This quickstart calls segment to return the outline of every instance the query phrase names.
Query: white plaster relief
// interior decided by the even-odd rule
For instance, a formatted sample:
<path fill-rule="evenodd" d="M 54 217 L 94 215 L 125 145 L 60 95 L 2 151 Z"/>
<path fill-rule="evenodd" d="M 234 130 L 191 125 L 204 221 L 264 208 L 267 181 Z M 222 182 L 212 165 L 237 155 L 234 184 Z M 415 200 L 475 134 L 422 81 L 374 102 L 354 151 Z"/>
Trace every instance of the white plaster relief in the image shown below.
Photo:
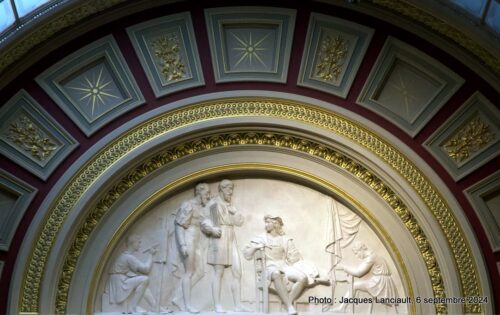
<path fill-rule="evenodd" d="M 282 312 L 306 314 L 329 313 L 336 311 L 352 312 L 353 304 L 339 304 L 342 298 L 353 297 L 369 299 L 395 297 L 405 298 L 406 294 L 394 262 L 382 243 L 365 221 L 343 204 L 319 192 L 294 183 L 268 179 L 239 179 L 233 181 L 225 180 L 196 186 L 194 199 L 192 189 L 184 191 L 162 202 L 146 213 L 125 232 L 120 243 L 110 255 L 100 279 L 94 302 L 95 314 L 112 314 L 116 312 L 135 312 L 148 311 L 153 313 L 184 312 L 189 313 L 221 311 L 257 313 L 263 311 L 274 313 Z M 354 312 L 396 313 L 395 305 L 372 302 L 354 305 Z M 332 299 L 333 304 L 309 302 L 311 297 Z M 260 252 L 268 259 L 262 266 L 254 256 Z M 256 270 L 266 280 L 262 289 L 256 280 Z M 127 259 L 133 262 L 121 270 L 116 266 Z M 407 313 L 406 305 L 399 304 L 398 313 Z M 128 284 L 114 290 L 109 288 L 121 282 Z M 257 296 L 263 296 L 258 303 Z M 367 284 L 377 282 L 376 286 Z"/>

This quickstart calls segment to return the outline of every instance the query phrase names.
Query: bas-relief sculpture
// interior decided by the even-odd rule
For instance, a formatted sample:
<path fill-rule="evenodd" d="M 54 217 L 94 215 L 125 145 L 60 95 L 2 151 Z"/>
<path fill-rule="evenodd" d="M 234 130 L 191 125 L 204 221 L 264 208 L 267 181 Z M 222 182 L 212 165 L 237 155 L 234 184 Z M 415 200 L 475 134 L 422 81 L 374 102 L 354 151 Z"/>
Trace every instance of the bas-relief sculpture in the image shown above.
<path fill-rule="evenodd" d="M 165 314 L 171 312 L 175 314 L 259 313 L 306 314 L 355 312 L 396 313 L 407 313 L 407 306 L 390 304 L 389 298 L 406 296 L 400 277 L 390 256 L 379 239 L 361 218 L 345 206 L 330 197 L 298 184 L 268 179 L 241 179 L 233 181 L 226 179 L 216 183 L 199 183 L 192 189 L 171 197 L 149 211 L 125 233 L 123 244 L 125 251 L 117 248 L 108 259 L 106 271 L 101 277 L 95 300 L 95 314 Z M 387 303 L 349 304 L 354 298 L 384 298 Z M 141 241 L 148 245 L 141 251 Z M 217 191 L 214 197 L 210 191 Z"/>
<path fill-rule="evenodd" d="M 336 266 L 336 270 L 344 270 L 350 278 L 351 288 L 343 298 L 348 301 L 351 297 L 356 296 L 356 291 L 362 291 L 367 293 L 372 297 L 385 301 L 392 299 L 397 298 L 397 290 L 392 279 L 391 273 L 385 259 L 381 257 L 371 250 L 363 243 L 356 241 L 353 246 L 353 252 L 360 261 L 358 265 L 349 266 L 340 263 Z M 341 303 L 337 309 L 344 312 L 349 303 Z M 390 303 L 381 303 L 388 307 L 393 305 Z M 372 305 L 370 302 L 370 311 Z M 395 309 L 398 306 L 394 305 Z"/>
<path fill-rule="evenodd" d="M 269 280 L 274 285 L 274 289 L 284 305 L 289 314 L 298 314 L 293 304 L 305 289 L 308 284 L 313 284 L 320 283 L 319 279 L 319 274 L 313 274 L 316 272 L 307 272 L 316 268 L 309 268 L 301 258 L 301 256 L 294 244 L 293 239 L 285 235 L 283 228 L 284 224 L 282 219 L 277 216 L 266 215 L 264 218 L 266 232 L 254 238 L 243 250 L 246 259 L 250 259 L 254 257 L 257 251 L 262 251 L 262 270 L 265 271 L 261 278 L 265 281 Z M 287 282 L 293 282 L 289 291 L 287 288 Z M 323 284 L 329 284 L 329 280 L 322 280 Z M 265 297 L 265 303 L 267 303 L 267 297 Z M 265 286 L 270 286 L 266 282 Z"/>
<path fill-rule="evenodd" d="M 239 250 L 235 234 L 235 226 L 242 226 L 244 222 L 244 218 L 231 203 L 233 191 L 233 183 L 228 180 L 222 180 L 219 185 L 219 195 L 215 197 L 208 203 L 205 217 L 201 224 L 202 231 L 209 237 L 207 263 L 213 266 L 214 274 L 212 285 L 212 293 L 215 312 L 220 313 L 225 312 L 220 302 L 221 294 L 222 278 L 226 268 L 231 268 L 233 278 L 231 288 L 235 311 L 249 311 L 246 307 L 241 304 L 241 267 L 239 254 Z"/>
<path fill-rule="evenodd" d="M 176 213 L 175 224 L 175 238 L 177 247 L 182 259 L 184 270 L 181 280 L 181 285 L 184 307 L 189 313 L 200 313 L 192 304 L 191 289 L 204 275 L 204 262 L 200 240 L 202 236 L 201 234 L 200 225 L 204 218 L 203 207 L 205 207 L 210 197 L 210 189 L 207 183 L 199 183 L 195 189 L 195 198 L 183 203 Z M 172 300 L 177 307 L 181 308 L 178 303 L 179 299 L 177 296 Z"/>
<path fill-rule="evenodd" d="M 115 261 L 109 271 L 109 279 L 103 297 L 103 303 L 109 302 L 109 305 L 121 310 L 124 314 L 142 313 L 146 312 L 138 305 L 142 299 L 146 302 L 150 308 L 154 308 L 157 304 L 149 287 L 149 276 L 153 261 L 153 257 L 157 251 L 155 246 L 147 249 L 143 252 L 149 254 L 146 261 L 142 262 L 135 255 L 141 248 L 142 241 L 140 236 L 132 234 L 127 237 L 126 244 L 127 248 Z M 162 314 L 170 313 L 170 310 L 159 307 L 158 312 Z"/>

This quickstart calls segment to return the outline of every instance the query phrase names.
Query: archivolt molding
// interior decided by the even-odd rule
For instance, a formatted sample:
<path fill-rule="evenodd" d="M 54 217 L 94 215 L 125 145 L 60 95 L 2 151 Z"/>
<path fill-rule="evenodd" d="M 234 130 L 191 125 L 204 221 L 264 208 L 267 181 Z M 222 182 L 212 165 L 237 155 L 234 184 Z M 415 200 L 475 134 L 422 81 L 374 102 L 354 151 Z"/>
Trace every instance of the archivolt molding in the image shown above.
<path fill-rule="evenodd" d="M 156 170 L 165 166 L 178 159 L 197 153 L 225 147 L 230 147 L 246 145 L 268 146 L 281 148 L 311 155 L 344 169 L 368 185 L 394 209 L 416 241 L 426 264 L 432 283 L 435 297 L 445 297 L 445 292 L 441 277 L 441 273 L 433 251 L 424 232 L 420 228 L 418 222 L 394 191 L 383 181 L 362 165 L 339 151 L 313 140 L 281 133 L 270 132 L 246 131 L 244 132 L 220 133 L 194 139 L 164 150 L 141 163 L 125 175 L 98 201 L 97 205 L 86 218 L 85 222 L 79 231 L 66 257 L 63 270 L 74 270 L 80 254 L 87 238 L 101 219 L 119 198 L 141 180 Z M 63 273 L 59 281 L 56 305 L 57 313 L 64 314 L 66 309 L 68 294 L 72 273 Z M 446 304 L 440 304 L 435 306 L 438 313 L 446 310 Z"/>
<path fill-rule="evenodd" d="M 496 56 L 483 47 L 476 41 L 462 32 L 462 31 L 448 24 L 444 21 L 434 16 L 404 0 L 370 0 L 375 4 L 379 6 L 384 7 L 398 14 L 401 14 L 412 19 L 417 22 L 422 24 L 436 32 L 446 37 L 471 53 L 490 68 L 494 72 L 496 76 L 500 76 L 500 61 Z"/>
<path fill-rule="evenodd" d="M 372 152 L 396 171 L 415 189 L 436 219 L 448 241 L 460 274 L 461 290 L 464 296 L 482 296 L 481 286 L 476 265 L 462 228 L 442 196 L 417 167 L 395 148 L 377 135 L 348 119 L 319 108 L 277 99 L 252 97 L 211 101 L 178 109 L 158 116 L 131 130 L 108 145 L 95 155 L 72 179 L 50 209 L 34 246 L 23 281 L 19 309 L 23 312 L 39 312 L 40 288 L 47 259 L 62 226 L 72 208 L 89 187 L 119 159 L 131 151 L 154 138 L 190 124 L 224 117 L 264 117 L 279 118 L 309 124 L 327 130 L 356 143 Z M 106 194 L 86 217 L 66 255 L 58 287 L 56 309 L 58 313 L 64 313 L 70 284 L 81 249 L 100 219 L 119 197 L 143 178 L 155 170 L 182 157 L 216 148 L 245 145 L 275 146 L 308 154 L 346 170 L 368 185 L 391 206 L 414 238 L 427 267 L 435 298 L 446 296 L 439 265 L 429 242 L 414 216 L 403 202 L 391 188 L 363 165 L 332 148 L 313 140 L 279 133 L 237 132 L 194 139 L 161 152 L 143 162 L 123 177 Z M 479 313 L 483 310 L 481 304 L 464 304 L 464 313 Z M 445 304 L 436 304 L 436 312 L 445 313 L 447 309 Z"/>

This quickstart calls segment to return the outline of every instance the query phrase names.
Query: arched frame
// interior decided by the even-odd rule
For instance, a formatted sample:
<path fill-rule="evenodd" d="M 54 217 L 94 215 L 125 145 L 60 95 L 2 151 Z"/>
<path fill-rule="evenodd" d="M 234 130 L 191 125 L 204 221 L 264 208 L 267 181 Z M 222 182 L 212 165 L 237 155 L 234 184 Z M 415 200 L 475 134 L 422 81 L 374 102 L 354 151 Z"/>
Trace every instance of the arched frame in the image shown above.
<path fill-rule="evenodd" d="M 33 234 L 33 248 L 25 249 L 28 258 L 26 266 L 17 267 L 15 276 L 24 279 L 16 292 L 18 305 L 11 305 L 11 310 L 17 309 L 23 313 L 40 313 L 52 309 L 59 313 L 65 312 L 73 275 L 77 269 L 81 251 L 102 217 L 125 192 L 151 173 L 169 164 L 195 155 L 227 150 L 233 147 L 249 145 L 280 149 L 305 155 L 319 163 L 325 163 L 344 170 L 369 187 L 391 207 L 413 239 L 425 264 L 434 297 L 490 295 L 486 276 L 477 265 L 482 264 L 480 256 L 474 253 L 474 240 L 459 211 L 453 211 L 456 202 L 443 195 L 421 167 L 396 148 L 394 139 L 389 140 L 351 119 L 323 108 L 295 101 L 258 97 L 242 98 L 218 99 L 198 103 L 186 101 L 189 105 L 137 120 L 135 126 L 128 130 L 121 130 L 108 139 L 109 142 L 82 159 L 79 168 L 61 180 L 65 183 L 57 188 L 55 202 L 47 206 L 45 216 L 33 223 L 40 227 Z M 261 127 L 252 129 L 230 130 L 213 142 L 192 138 L 196 130 L 202 132 L 218 126 L 247 126 L 258 121 Z M 487 312 L 479 303 L 448 307 L 448 311 Z M 104 192 L 95 206 L 89 208 L 91 196 L 98 191 Z M 435 304 L 435 312 L 446 312 L 446 304 Z M 269 127 L 281 127 L 274 137 L 269 137 Z M 48 274 L 57 275 L 57 281 L 49 280 Z M 181 140 L 190 135 L 190 140 Z M 440 267 L 446 264 L 447 271 Z M 231 136 L 239 133 L 240 137 Z M 162 144 L 166 149 L 160 150 Z"/>

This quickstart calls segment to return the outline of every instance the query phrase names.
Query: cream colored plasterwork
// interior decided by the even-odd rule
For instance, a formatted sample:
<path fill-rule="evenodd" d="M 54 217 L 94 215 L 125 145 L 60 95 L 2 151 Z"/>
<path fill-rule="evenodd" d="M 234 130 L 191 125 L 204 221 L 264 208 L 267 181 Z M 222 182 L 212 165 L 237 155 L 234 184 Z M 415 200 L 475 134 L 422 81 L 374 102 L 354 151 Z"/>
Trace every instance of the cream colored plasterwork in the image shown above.
<path fill-rule="evenodd" d="M 136 183 L 141 182 L 144 178 L 160 168 L 176 160 L 192 154 L 225 147 L 253 145 L 283 148 L 318 157 L 351 173 L 375 190 L 377 194 L 385 200 L 393 200 L 393 204 L 398 204 L 397 212 L 398 216 L 404 215 L 403 222 L 406 226 L 419 226 L 416 220 L 397 195 L 384 183 L 363 166 L 340 152 L 309 139 L 280 133 L 244 131 L 225 134 L 214 134 L 194 139 L 164 150 L 146 160 L 121 178 L 117 184 L 113 187 L 101 198 L 86 219 L 84 227 L 80 229 L 64 262 L 63 270 L 74 270 L 79 257 L 89 233 L 88 228 L 94 229 L 96 224 L 121 197 L 125 192 L 134 187 Z M 434 254 L 422 229 L 410 230 L 411 235 L 418 240 L 419 248 L 426 251 L 421 254 L 430 275 L 435 275 L 433 283 L 435 291 L 443 293 L 438 297 L 445 297 L 439 267 L 434 258 Z M 269 165 L 252 164 L 222 167 L 217 172 L 225 171 L 232 169 L 243 170 L 247 169 L 258 170 L 262 169 L 283 172 L 313 180 L 311 175 L 301 173 L 296 170 L 291 170 Z M 65 313 L 68 289 L 71 283 L 71 273 L 61 275 L 58 287 L 59 288 L 57 306 L 58 313 Z M 385 243 L 391 243 L 390 237 L 372 214 L 357 203 L 353 197 L 345 196 L 350 202 L 356 205 L 383 236 Z M 136 218 L 144 209 L 135 211 L 123 226 L 127 225 Z M 201 179 L 193 174 L 189 177 L 193 182 Z M 334 191 L 338 190 L 321 181 L 322 185 Z M 399 266 L 405 266 L 400 256 L 397 260 Z M 412 288 L 408 287 L 409 295 L 413 298 Z M 392 244 L 392 252 L 399 252 Z M 411 306 L 411 314 L 415 313 L 414 306 Z M 404 271 L 406 283 L 410 283 Z M 126 227 L 118 229 L 117 234 Z M 152 195 L 150 199 L 159 198 Z M 424 257 L 433 257 L 430 260 Z"/>
<path fill-rule="evenodd" d="M 154 200 L 155 206 L 136 209 L 129 215 L 135 218 L 128 224 L 122 224 L 114 236 L 119 235 L 121 240 L 113 244 L 113 251 L 104 255 L 100 259 L 102 266 L 97 287 L 90 289 L 90 294 L 94 299 L 94 309 L 87 313 L 109 314 L 126 310 L 127 303 L 108 303 L 116 293 L 108 289 L 107 285 L 124 277 L 115 273 L 120 262 L 125 258 L 135 262 L 150 262 L 151 269 L 142 274 L 149 276 L 148 288 L 155 301 L 166 309 L 175 301 L 180 308 L 184 308 L 183 295 L 180 286 L 181 278 L 188 273 L 174 267 L 182 264 L 180 256 L 175 254 L 173 245 L 181 242 L 197 267 L 192 273 L 197 283 L 192 289 L 190 306 L 192 310 L 209 311 L 212 305 L 210 285 L 212 281 L 211 268 L 203 259 L 210 251 L 210 246 L 213 240 L 208 229 L 211 219 L 203 216 L 203 206 L 209 207 L 220 201 L 218 187 L 224 181 L 232 184 L 230 203 L 235 210 L 234 217 L 243 216 L 242 223 L 233 228 L 239 248 L 246 248 L 240 253 L 241 269 L 241 300 L 244 306 L 253 312 L 256 308 L 253 252 L 251 246 L 260 241 L 271 241 L 272 231 L 265 229 L 265 215 L 279 216 L 282 221 L 284 237 L 291 243 L 284 245 L 288 248 L 287 261 L 293 270 L 300 270 L 309 277 L 298 280 L 304 282 L 303 294 L 297 297 L 295 308 L 300 312 L 332 314 L 331 305 L 318 303 L 309 303 L 307 298 L 311 295 L 321 297 L 334 295 L 338 300 L 348 292 L 349 285 L 340 278 L 345 274 L 340 265 L 356 268 L 363 258 L 355 257 L 353 250 L 357 245 L 364 244 L 374 260 L 379 260 L 378 269 L 385 269 L 384 281 L 379 281 L 378 288 L 384 287 L 379 296 L 394 294 L 399 297 L 408 296 L 403 284 L 404 280 L 399 271 L 406 269 L 402 262 L 397 262 L 400 252 L 393 258 L 384 244 L 392 242 L 376 234 L 367 222 L 377 221 L 375 214 L 365 209 L 359 210 L 363 215 L 359 216 L 343 204 L 331 197 L 309 187 L 283 180 L 260 178 L 248 178 L 197 184 L 190 189 L 171 195 L 166 199 L 156 192 Z M 299 176 L 293 170 L 255 163 L 219 167 L 222 172 L 231 168 L 269 169 L 274 172 L 287 172 Z M 394 313 L 394 306 L 366 305 L 355 306 L 356 312 L 362 312 L 373 306 L 374 313 Z M 231 310 L 232 304 L 229 288 L 224 288 L 222 302 L 226 310 Z M 280 299 L 271 294 L 269 306 L 271 312 L 279 311 Z M 134 249 L 125 240 L 138 237 L 142 238 L 142 247 Z M 331 269 L 336 269 L 337 281 L 334 289 L 329 282 Z M 412 304 L 398 305 L 399 314 L 408 314 Z M 153 261 L 166 261 L 166 266 Z M 143 302 L 143 307 L 155 308 Z M 367 218 L 363 221 L 364 211 L 367 211 Z M 384 229 L 378 221 L 377 228 Z M 155 251 L 143 253 L 150 248 Z M 281 245 L 274 243 L 275 249 Z"/>
<path fill-rule="evenodd" d="M 135 148 L 155 137 L 187 125 L 201 121 L 226 117 L 249 116 L 274 117 L 307 123 L 330 131 L 346 138 L 362 146 L 375 154 L 405 178 L 420 196 L 436 219 L 448 241 L 460 274 L 461 288 L 464 296 L 481 296 L 481 285 L 478 278 L 477 268 L 464 233 L 453 213 L 441 195 L 417 167 L 395 148 L 372 132 L 345 118 L 318 108 L 276 99 L 238 98 L 203 103 L 170 112 L 153 119 L 131 130 L 99 152 L 71 181 L 56 200 L 47 217 L 32 251 L 23 282 L 19 308 L 23 312 L 38 312 L 39 306 L 40 286 L 43 276 L 43 272 L 50 250 L 65 219 L 78 199 L 90 185 L 116 161 Z M 346 160 L 340 155 L 321 145 L 316 145 L 304 139 L 295 142 L 285 138 L 280 143 L 289 144 L 293 150 L 299 150 L 324 159 L 338 165 L 352 173 L 371 186 L 395 210 L 414 237 L 428 269 L 435 297 L 446 297 L 438 264 L 428 241 L 415 218 L 394 192 L 370 171 L 351 159 Z M 62 272 L 57 301 L 57 311 L 64 310 L 69 284 L 79 253 L 78 248 L 83 245 L 97 223 L 99 218 L 121 194 L 150 172 L 179 157 L 216 146 L 228 146 L 234 141 L 238 144 L 243 140 L 232 136 L 218 139 L 196 142 L 191 145 L 173 148 L 156 159 L 150 160 L 140 165 L 117 184 L 99 204 L 99 209 L 88 217 L 81 227 L 74 244 L 67 254 L 65 265 Z M 470 313 L 479 313 L 483 310 L 481 304 L 465 304 L 464 311 Z M 436 304 L 436 312 L 441 313 L 446 312 L 446 304 Z M 258 145 L 263 143 L 264 138 L 255 138 Z"/>

